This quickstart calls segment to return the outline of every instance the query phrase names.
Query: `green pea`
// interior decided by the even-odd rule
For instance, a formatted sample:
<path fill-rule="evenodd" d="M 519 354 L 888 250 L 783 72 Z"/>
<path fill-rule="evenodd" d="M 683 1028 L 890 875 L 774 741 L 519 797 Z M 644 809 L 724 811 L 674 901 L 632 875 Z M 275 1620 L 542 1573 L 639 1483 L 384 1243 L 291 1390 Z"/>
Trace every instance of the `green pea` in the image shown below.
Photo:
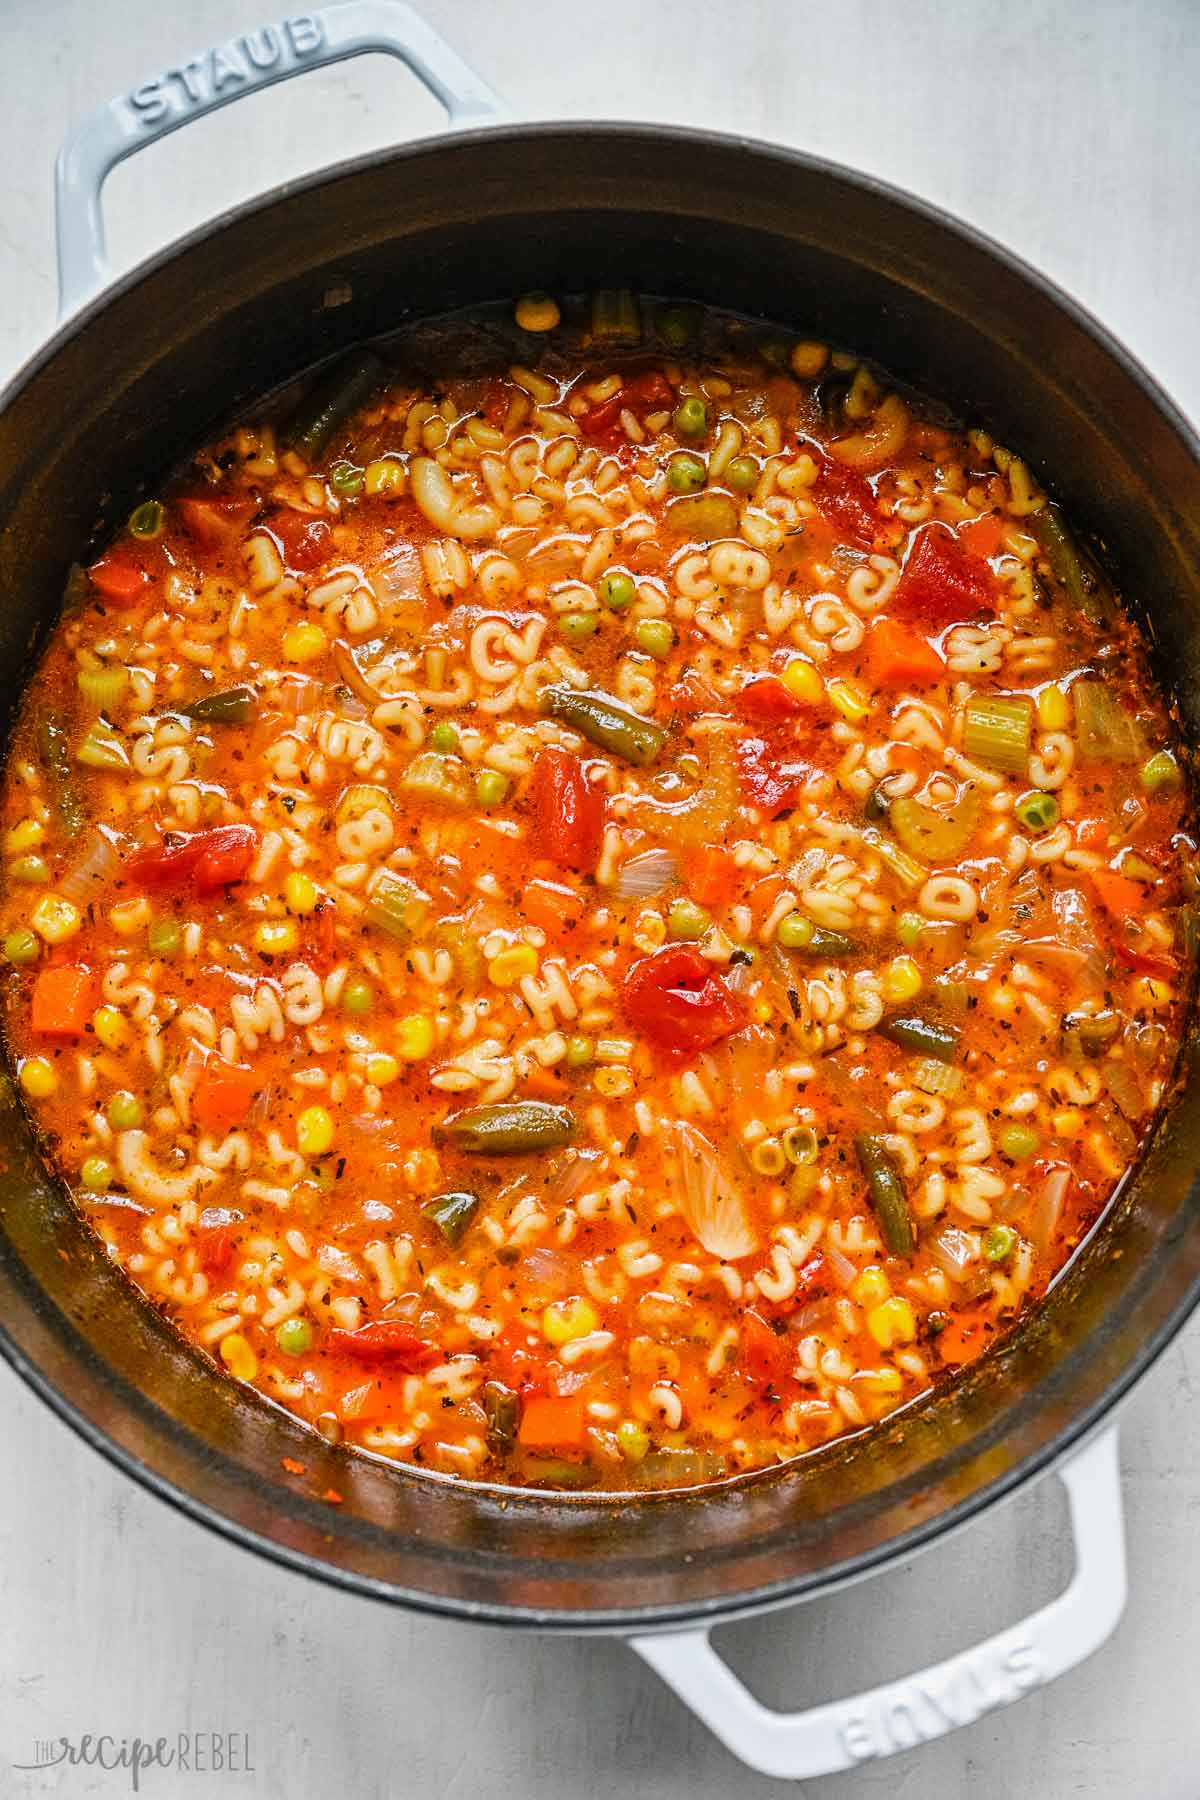
<path fill-rule="evenodd" d="M 571 643 L 582 644 L 592 637 L 598 628 L 599 618 L 595 612 L 587 611 L 572 611 L 560 615 L 558 622 L 558 630 Z"/>
<path fill-rule="evenodd" d="M 782 1173 L 787 1163 L 784 1147 L 778 1138 L 770 1137 L 758 1142 L 750 1149 L 749 1158 L 752 1167 L 757 1173 L 770 1177 L 775 1177 Z"/>
<path fill-rule="evenodd" d="M 1182 773 L 1175 757 L 1170 751 L 1163 749 L 1151 756 L 1141 769 L 1139 779 L 1144 790 L 1151 794 L 1177 791 L 1182 786 Z"/>
<path fill-rule="evenodd" d="M 308 1321 L 298 1316 L 293 1316 L 283 1321 L 276 1330 L 276 1340 L 279 1350 L 286 1355 L 295 1356 L 302 1355 L 311 1347 L 313 1340 L 312 1328 Z"/>
<path fill-rule="evenodd" d="M 695 326 L 695 315 L 686 308 L 674 307 L 665 310 L 660 316 L 658 323 L 659 332 L 663 340 L 672 348 L 679 349 L 686 345 L 692 338 Z"/>
<path fill-rule="evenodd" d="M 749 456 L 739 456 L 732 459 L 725 469 L 724 478 L 727 484 L 737 492 L 750 492 L 757 484 L 759 477 L 759 467 L 755 459 Z"/>
<path fill-rule="evenodd" d="M 921 916 L 910 912 L 902 913 L 897 922 L 897 937 L 905 947 L 911 949 L 917 947 L 922 936 L 925 922 Z"/>
<path fill-rule="evenodd" d="M 1015 1123 L 1003 1129 L 1000 1138 L 1000 1147 L 1004 1155 L 1013 1162 L 1027 1160 L 1036 1154 L 1040 1145 L 1039 1133 L 1031 1127 L 1023 1124 Z"/>
<path fill-rule="evenodd" d="M 149 500 L 139 505 L 130 516 L 128 523 L 128 529 L 135 538 L 144 541 L 156 539 L 162 534 L 164 522 L 164 508 L 158 500 Z"/>
<path fill-rule="evenodd" d="M 10 865 L 10 875 L 12 880 L 23 883 L 43 885 L 49 883 L 50 875 L 48 865 L 42 857 L 30 854 L 18 857 Z"/>
<path fill-rule="evenodd" d="M 346 983 L 342 990 L 341 1003 L 344 1010 L 354 1016 L 363 1016 L 371 1011 L 374 1001 L 374 991 L 370 983 L 362 977 L 352 976 Z"/>
<path fill-rule="evenodd" d="M 663 660 L 668 656 L 674 643 L 674 631 L 667 619 L 656 619 L 639 620 L 634 633 L 635 640 L 639 648 L 658 660 Z"/>
<path fill-rule="evenodd" d="M 459 734 L 455 727 L 447 721 L 439 721 L 433 728 L 430 734 L 430 745 L 433 750 L 441 754 L 452 754 L 458 751 L 460 744 Z"/>
<path fill-rule="evenodd" d="M 668 466 L 668 485 L 674 493 L 682 495 L 694 493 L 703 488 L 707 478 L 707 466 L 701 458 L 690 453 L 684 452 L 672 457 Z"/>
<path fill-rule="evenodd" d="M 39 940 L 30 929 L 17 929 L 5 937 L 3 949 L 6 960 L 17 966 L 27 965 L 37 960 L 40 953 Z"/>
<path fill-rule="evenodd" d="M 338 496 L 344 498 L 353 498 L 362 493 L 364 486 L 363 471 L 349 460 L 342 459 L 335 462 L 329 471 L 329 485 Z"/>
<path fill-rule="evenodd" d="M 992 1225 L 987 1231 L 984 1238 L 984 1253 L 988 1261 L 997 1264 L 1006 1261 L 1016 1247 L 1017 1235 L 1014 1229 L 1007 1225 Z"/>
<path fill-rule="evenodd" d="M 782 1143 L 785 1156 L 788 1162 L 798 1166 L 810 1166 L 816 1162 L 819 1150 L 819 1142 L 816 1132 L 809 1126 L 790 1127 L 783 1135 Z"/>
<path fill-rule="evenodd" d="M 674 428 L 681 436 L 696 437 L 704 434 L 708 427 L 708 411 L 703 401 L 699 396 L 691 395 L 682 399 L 677 407 L 673 417 Z"/>
<path fill-rule="evenodd" d="M 565 1057 L 568 1068 L 579 1069 L 587 1066 L 593 1061 L 594 1051 L 592 1042 L 587 1036 L 578 1035 L 568 1038 Z"/>
<path fill-rule="evenodd" d="M 672 938 L 688 941 L 699 939 L 709 929 L 710 919 L 705 909 L 685 896 L 672 901 L 668 915 L 668 931 Z"/>
<path fill-rule="evenodd" d="M 784 917 L 777 929 L 777 941 L 784 949 L 801 949 L 809 944 L 814 934 L 815 927 L 811 921 L 798 912 L 792 912 Z"/>
<path fill-rule="evenodd" d="M 702 777 L 704 772 L 703 766 L 699 757 L 689 752 L 685 752 L 679 755 L 676 760 L 676 767 L 679 773 L 689 780 L 699 781 Z"/>
<path fill-rule="evenodd" d="M 620 570 L 614 570 L 607 573 L 599 582 L 599 592 L 602 602 L 613 611 L 623 611 L 632 604 L 636 596 L 635 583 L 629 574 Z"/>
<path fill-rule="evenodd" d="M 489 808 L 501 804 L 509 793 L 509 779 L 498 770 L 484 769 L 477 775 L 475 784 L 476 798 L 479 804 Z"/>
<path fill-rule="evenodd" d="M 108 1121 L 114 1130 L 122 1131 L 136 1128 L 140 1125 L 143 1115 L 142 1107 L 135 1095 L 126 1090 L 118 1090 L 111 1098 L 106 1109 Z"/>
<path fill-rule="evenodd" d="M 181 932 L 178 924 L 173 918 L 163 918 L 152 921 L 148 929 L 148 947 L 153 956 L 163 959 L 170 959 L 178 954 L 181 943 Z"/>
<path fill-rule="evenodd" d="M 1029 832 L 1038 833 L 1051 829 L 1057 824 L 1061 815 L 1060 803 L 1054 794 L 1039 791 L 1033 791 L 1022 796 L 1016 804 L 1015 813 L 1020 824 Z"/>
<path fill-rule="evenodd" d="M 89 1157 L 84 1161 L 80 1173 L 82 1183 L 90 1191 L 96 1193 L 106 1193 L 113 1183 L 114 1172 L 111 1166 L 105 1159 L 98 1157 Z"/>

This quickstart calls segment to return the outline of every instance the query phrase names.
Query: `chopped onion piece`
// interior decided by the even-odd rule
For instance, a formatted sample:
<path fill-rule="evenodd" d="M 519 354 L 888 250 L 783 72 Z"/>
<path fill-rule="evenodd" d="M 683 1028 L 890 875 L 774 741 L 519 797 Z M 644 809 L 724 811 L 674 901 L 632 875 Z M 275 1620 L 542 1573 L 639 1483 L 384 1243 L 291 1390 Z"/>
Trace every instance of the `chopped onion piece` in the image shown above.
<path fill-rule="evenodd" d="M 662 848 L 656 848 L 638 854 L 628 860 L 619 871 L 615 886 L 616 893 L 621 899 L 639 900 L 651 898 L 668 888 L 678 878 L 678 862 L 673 852 Z"/>
<path fill-rule="evenodd" d="M 742 1196 L 726 1174 L 711 1143 L 699 1130 L 683 1121 L 675 1121 L 664 1127 L 664 1137 L 679 1158 L 681 1181 L 680 1201 L 682 1214 L 706 1252 L 731 1262 L 751 1254 L 759 1243 Z"/>

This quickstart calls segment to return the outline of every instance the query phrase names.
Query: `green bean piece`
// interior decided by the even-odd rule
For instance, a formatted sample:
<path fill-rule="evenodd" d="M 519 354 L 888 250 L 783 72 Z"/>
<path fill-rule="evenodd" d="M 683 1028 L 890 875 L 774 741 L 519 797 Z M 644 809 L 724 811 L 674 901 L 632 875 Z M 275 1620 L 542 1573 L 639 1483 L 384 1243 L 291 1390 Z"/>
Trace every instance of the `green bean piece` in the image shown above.
<path fill-rule="evenodd" d="M 1145 763 L 1139 773 L 1140 784 L 1146 793 L 1159 794 L 1176 792 L 1181 788 L 1183 779 L 1179 763 L 1171 750 L 1163 749 L 1152 755 Z"/>
<path fill-rule="evenodd" d="M 645 767 L 659 755 L 666 741 L 667 733 L 663 727 L 639 714 L 601 690 L 583 690 L 553 685 L 542 692 L 541 711 L 561 720 L 598 747 L 638 767 Z"/>
<path fill-rule="evenodd" d="M 1096 1058 L 1104 1055 L 1115 1042 L 1121 1030 L 1121 1016 L 1113 1010 L 1104 1010 L 1094 1013 L 1071 1013 L 1064 1016 L 1062 1029 L 1065 1049 L 1085 1058 Z"/>
<path fill-rule="evenodd" d="M 517 1393 L 499 1381 L 492 1380 L 485 1383 L 482 1392 L 482 1402 L 487 1420 L 489 1445 L 495 1455 L 504 1456 L 511 1452 L 516 1443 L 520 1416 L 520 1400 Z"/>
<path fill-rule="evenodd" d="M 225 725 L 243 725 L 251 722 L 257 714 L 257 702 L 254 690 L 246 686 L 239 686 L 203 696 L 183 709 L 185 715 L 198 722 Z"/>
<path fill-rule="evenodd" d="M 63 827 L 69 835 L 74 835 L 82 826 L 85 815 L 83 805 L 74 786 L 68 736 L 65 724 L 59 715 L 46 712 L 38 720 L 37 739 L 39 754 L 51 777 L 55 788 L 55 803 Z"/>
<path fill-rule="evenodd" d="M 523 1472 L 531 1483 L 577 1489 L 584 1489 L 597 1485 L 601 1478 L 599 1469 L 593 1464 L 572 1462 L 565 1459 L 528 1456 L 524 1459 Z"/>
<path fill-rule="evenodd" d="M 808 955 L 833 960 L 852 956 L 858 953 L 858 948 L 853 939 L 840 932 L 816 925 L 800 913 L 794 912 L 785 916 L 777 929 L 777 938 L 780 946 L 786 949 L 800 950 Z"/>
<path fill-rule="evenodd" d="M 856 1139 L 856 1149 L 886 1247 L 893 1255 L 910 1258 L 916 1247 L 916 1235 L 902 1180 L 881 1137 L 870 1134 L 860 1134 Z"/>
<path fill-rule="evenodd" d="M 432 906 L 430 896 L 406 877 L 384 870 L 377 878 L 368 896 L 364 917 L 367 923 L 402 941 L 411 937 L 427 919 Z"/>
<path fill-rule="evenodd" d="M 311 464 L 319 457 L 336 431 L 366 400 L 383 379 L 385 365 L 374 351 L 359 351 L 339 361 L 319 378 L 304 399 L 290 423 L 288 439 L 292 447 Z"/>
<path fill-rule="evenodd" d="M 1032 533 L 1053 573 L 1064 589 L 1071 604 L 1093 622 L 1105 622 L 1108 612 L 1104 591 L 1092 570 L 1083 561 L 1057 507 L 1049 504 L 1029 521 Z"/>
<path fill-rule="evenodd" d="M 591 314 L 592 337 L 610 343 L 637 342 L 641 335 L 641 323 L 635 294 L 628 290 L 599 290 L 593 294 Z"/>
<path fill-rule="evenodd" d="M 432 1129 L 434 1143 L 478 1155 L 511 1155 L 555 1149 L 569 1143 L 577 1130 L 577 1117 L 567 1108 L 546 1102 L 524 1100 L 480 1106 L 452 1115 Z"/>
<path fill-rule="evenodd" d="M 480 1196 L 467 1190 L 442 1193 L 421 1207 L 422 1214 L 437 1226 L 445 1240 L 452 1245 L 457 1245 L 471 1222 L 481 1203 Z"/>
<path fill-rule="evenodd" d="M 876 1028 L 881 1035 L 900 1046 L 944 1063 L 955 1061 L 959 1047 L 959 1035 L 945 1026 L 911 1015 L 899 1017 L 885 1018 Z"/>

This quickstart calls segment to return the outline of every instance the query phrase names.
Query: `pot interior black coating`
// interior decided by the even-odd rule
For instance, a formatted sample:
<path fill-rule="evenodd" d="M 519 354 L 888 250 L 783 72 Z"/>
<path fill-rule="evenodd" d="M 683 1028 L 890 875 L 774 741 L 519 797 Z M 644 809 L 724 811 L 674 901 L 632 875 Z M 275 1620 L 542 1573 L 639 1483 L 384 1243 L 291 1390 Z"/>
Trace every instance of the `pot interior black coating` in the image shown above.
<path fill-rule="evenodd" d="M 1103 550 L 1122 590 L 1141 604 L 1160 670 L 1194 737 L 1200 696 L 1200 468 L 1196 438 L 1142 373 L 1084 315 L 997 249 L 893 192 L 801 157 L 734 140 L 644 128 L 577 126 L 493 130 L 367 159 L 234 214 L 141 271 L 57 339 L 14 384 L 0 418 L 0 646 L 9 712 L 62 591 L 68 566 L 218 420 L 323 355 L 417 315 L 536 288 L 632 287 L 734 307 L 860 349 L 1021 450 Z M 513 1495 L 452 1485 L 328 1449 L 288 1417 L 214 1373 L 136 1298 L 45 1172 L 8 1085 L 0 1102 L 0 1309 L 10 1358 L 54 1406 L 109 1456 L 199 1517 L 270 1554 L 367 1592 L 466 1615 L 582 1627 L 662 1623 L 733 1612 L 842 1580 L 932 1535 L 1045 1463 L 1104 1413 L 1178 1327 L 1200 1294 L 1200 1083 L 1193 1035 L 1183 1057 L 1179 1091 L 1122 1201 L 1023 1331 L 958 1384 L 877 1431 L 790 1469 L 706 1494 L 617 1502 Z"/>

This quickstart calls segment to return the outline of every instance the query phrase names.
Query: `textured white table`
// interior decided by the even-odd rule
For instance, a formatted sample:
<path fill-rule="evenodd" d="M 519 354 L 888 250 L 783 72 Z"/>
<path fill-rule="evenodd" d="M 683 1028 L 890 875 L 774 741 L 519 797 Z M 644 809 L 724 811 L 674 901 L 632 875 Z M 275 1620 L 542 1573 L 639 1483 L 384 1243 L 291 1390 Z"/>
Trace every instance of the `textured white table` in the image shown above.
<path fill-rule="evenodd" d="M 169 1800 L 375 1800 L 376 1795 L 444 1800 L 592 1800 L 592 1796 L 768 1796 L 782 1787 L 746 1773 L 615 1643 L 544 1641 L 413 1618 L 302 1582 L 201 1532 L 113 1472 L 0 1371 L 0 1796 L 128 1793 L 128 1776 L 75 1769 L 28 1776 L 12 1769 L 53 1733 L 248 1732 L 254 1776 L 147 1773 L 142 1792 Z M 708 125 L 793 143 L 885 176 L 975 221 L 1066 284 L 1123 336 L 1195 416 L 1200 416 L 1200 237 L 1195 228 L 1200 139 L 1200 14 L 1190 0 L 1013 0 L 1004 7 L 765 0 L 586 6 L 579 0 L 432 0 L 426 11 L 524 116 L 616 116 Z M 1193 1800 L 1200 1792 L 1200 1326 L 1192 1325 L 1142 1387 L 1123 1416 L 1132 1597 L 1118 1636 L 1086 1667 L 1016 1707 L 898 1760 L 804 1787 L 811 1800 L 900 1799 Z M 49 171 L 67 122 L 145 73 L 257 22 L 253 0 L 0 1 L 4 189 L 0 204 L 0 374 L 35 347 L 53 322 Z M 1062 1497 L 1049 1482 L 911 1566 L 840 1598 L 728 1630 L 725 1648 L 771 1703 L 821 1700 L 958 1648 L 1051 1595 L 1065 1574 Z M 373 60 L 305 79 L 191 129 L 117 173 L 108 193 L 114 261 L 137 257 L 231 201 L 309 167 L 437 127 L 436 110 L 397 67 Z"/>

